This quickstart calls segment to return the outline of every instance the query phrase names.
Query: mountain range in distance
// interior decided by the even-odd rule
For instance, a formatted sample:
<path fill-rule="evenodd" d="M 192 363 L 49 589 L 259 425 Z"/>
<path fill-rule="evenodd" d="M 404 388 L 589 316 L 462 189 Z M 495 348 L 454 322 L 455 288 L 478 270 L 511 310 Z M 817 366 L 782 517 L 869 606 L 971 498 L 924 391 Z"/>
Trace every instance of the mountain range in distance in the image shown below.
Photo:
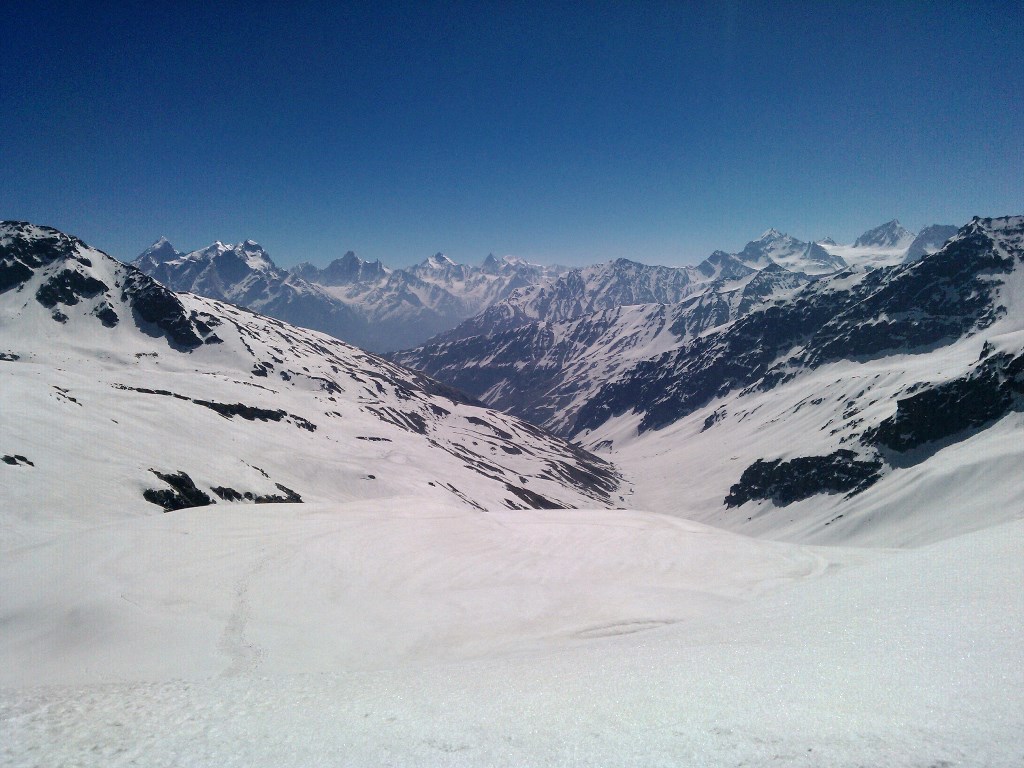
<path fill-rule="evenodd" d="M 771 231 L 741 256 L 717 252 L 702 265 L 677 271 L 620 260 L 514 290 L 463 325 L 505 306 L 506 326 L 429 342 L 386 359 L 337 339 L 219 299 L 179 292 L 57 230 L 20 222 L 0 223 L 0 640 L 4 754 L 13 765 L 127 765 L 187 760 L 204 764 L 310 765 L 330 754 L 357 765 L 377 765 L 383 755 L 412 764 L 615 764 L 673 764 L 681 753 L 707 764 L 760 764 L 786 754 L 802 765 L 940 765 L 979 755 L 986 765 L 1013 765 L 1021 753 L 1020 656 L 1024 417 L 1024 216 L 973 220 L 916 261 L 897 239 L 885 265 L 847 263 L 835 271 L 793 271 L 797 257 L 831 270 L 816 248 L 788 247 Z M 202 278 L 258 297 L 273 266 L 255 243 L 214 247 L 218 269 Z M 435 257 L 432 272 L 458 268 Z"/>
<path fill-rule="evenodd" d="M 731 441 L 723 436 L 744 434 L 743 444 L 698 477 L 678 472 L 659 487 L 700 489 L 700 502 L 686 516 L 739 530 L 831 542 L 852 535 L 884 538 L 876 510 L 890 477 L 912 477 L 930 462 L 905 457 L 1015 413 L 1018 357 L 1012 329 L 1005 350 L 994 341 L 970 353 L 973 364 L 957 364 L 983 328 L 1013 326 L 1013 279 L 996 292 L 992 253 L 1010 253 L 997 269 L 1017 274 L 1017 224 L 1011 219 L 977 220 L 962 228 L 931 226 L 915 236 L 894 220 L 868 231 L 851 246 L 803 242 L 771 228 L 736 254 L 717 251 L 699 265 L 676 268 L 644 265 L 625 259 L 564 271 L 491 256 L 479 267 L 456 264 L 439 253 L 407 270 L 393 270 L 348 254 L 322 269 L 307 264 L 281 271 L 253 241 L 180 254 L 163 240 L 134 261 L 139 268 L 170 284 L 266 312 L 331 304 L 334 319 L 359 314 L 364 328 L 388 322 L 392 339 L 400 337 L 408 311 L 447 327 L 419 346 L 390 354 L 392 360 L 611 459 L 641 491 L 647 509 L 677 513 L 678 495 L 652 496 L 636 473 L 660 465 L 647 451 L 691 422 L 697 431 L 663 451 L 674 462 L 689 448 L 706 444 L 709 456 Z M 928 397 L 973 413 L 941 434 L 914 422 Z M 778 413 L 766 423 L 757 415 L 777 410 L 748 406 L 757 393 L 771 393 L 770 403 L 789 402 L 798 421 Z M 885 383 L 846 391 L 860 366 L 869 365 Z M 779 521 L 810 499 L 813 513 L 797 516 L 793 532 Z M 758 434 L 775 434 L 779 444 L 802 447 L 782 452 L 758 440 Z M 813 423 L 818 440 L 791 431 L 796 423 Z M 828 402 L 812 393 L 818 388 L 844 392 Z M 756 515 L 728 512 L 735 507 L 761 509 Z M 905 529 L 921 535 L 913 514 Z M 796 475 L 803 479 L 799 489 L 787 486 Z M 846 512 L 854 498 L 862 513 Z M 366 307 L 381 314 L 371 323 Z M 425 336 L 426 319 L 415 330 Z"/>
<path fill-rule="evenodd" d="M 887 265 L 937 250 L 957 228 L 939 225 L 924 228 L 916 237 L 894 221 L 865 232 L 853 246 L 840 246 L 829 240 L 808 244 L 771 228 L 736 255 L 717 251 L 696 267 L 652 267 L 624 259 L 578 269 L 531 264 L 517 258 L 488 256 L 480 265 L 457 264 L 439 253 L 408 269 L 391 269 L 378 261 L 365 262 L 350 251 L 322 268 L 305 262 L 287 270 L 278 267 L 258 244 L 250 240 L 234 245 L 219 243 L 188 253 L 178 251 L 163 237 L 131 262 L 175 291 L 186 291 L 237 304 L 301 326 L 317 329 L 377 353 L 415 347 L 500 304 L 484 324 L 504 315 L 503 325 L 527 319 L 560 320 L 597 310 L 639 303 L 676 303 L 725 272 L 748 273 L 774 263 L 789 271 L 812 277 L 836 271 L 850 264 Z M 457 333 L 475 335 L 473 324 Z"/>
<path fill-rule="evenodd" d="M 518 419 L 495 412 L 436 382 L 331 337 L 194 294 L 176 294 L 142 272 L 53 229 L 16 221 L 0 223 L 0 362 L 3 366 L 3 451 L 6 468 L 19 470 L 5 480 L 5 508 L 30 515 L 42 495 L 51 509 L 50 525 L 71 514 L 78 523 L 134 514 L 156 507 L 167 510 L 216 504 L 292 502 L 402 495 L 441 499 L 475 508 L 543 508 L 606 505 L 617 499 L 619 479 L 612 465 Z"/>
<path fill-rule="evenodd" d="M 937 535 L 944 525 L 976 525 L 1019 511 L 1020 489 L 1009 466 L 1020 445 L 1008 438 L 1021 424 L 1024 387 L 1024 218 L 972 220 L 933 254 L 883 267 L 855 266 L 814 278 L 784 270 L 775 263 L 749 274 L 726 269 L 680 303 L 621 306 L 554 321 L 518 318 L 494 331 L 463 335 L 456 331 L 391 357 L 503 410 L 520 415 L 613 460 L 638 486 L 637 504 L 746 533 L 832 543 L 886 540 L 883 531 L 902 518 L 902 545 Z M 956 503 L 940 525 L 924 507 L 893 502 L 900 494 L 922 491 L 939 477 L 961 477 L 960 485 L 992 500 L 982 516 L 974 508 L 956 523 Z"/>

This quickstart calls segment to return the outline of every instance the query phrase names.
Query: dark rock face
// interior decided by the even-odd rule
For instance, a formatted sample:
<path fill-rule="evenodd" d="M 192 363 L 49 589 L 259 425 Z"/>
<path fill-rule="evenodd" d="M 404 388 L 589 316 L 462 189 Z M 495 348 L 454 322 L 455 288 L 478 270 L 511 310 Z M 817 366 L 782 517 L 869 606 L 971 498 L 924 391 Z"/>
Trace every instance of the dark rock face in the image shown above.
<path fill-rule="evenodd" d="M 171 343 L 186 351 L 203 345 L 203 340 L 197 333 L 181 301 L 169 290 L 133 267 L 126 267 L 127 271 L 122 287 L 122 301 L 128 302 L 132 308 L 138 327 L 145 332 L 153 333 L 150 329 L 154 327 L 167 336 Z"/>
<path fill-rule="evenodd" d="M 544 497 L 526 488 L 514 485 L 510 483 L 506 483 L 506 489 L 515 495 L 525 506 L 522 508 L 529 509 L 560 509 L 565 507 Z"/>
<path fill-rule="evenodd" d="M 117 388 L 145 394 L 164 396 L 193 403 L 214 411 L 228 419 L 237 416 L 249 421 L 278 422 L 285 420 L 304 430 L 313 432 L 317 429 L 316 425 L 304 418 L 280 409 L 270 409 L 238 403 L 223 403 L 193 398 L 166 390 L 156 390 L 147 388 L 119 385 Z"/>
<path fill-rule="evenodd" d="M 245 502 L 250 502 L 258 504 L 267 503 L 302 503 L 302 497 L 293 490 L 279 483 L 274 484 L 284 494 L 257 494 L 251 491 L 242 492 L 230 487 L 217 486 L 210 488 L 221 500 L 232 502 L 236 501 Z"/>
<path fill-rule="evenodd" d="M 93 298 L 109 289 L 103 282 L 93 277 L 71 269 L 64 269 L 47 280 L 36 292 L 36 298 L 43 307 L 52 308 L 59 304 L 70 306 L 77 304 L 82 298 Z"/>
<path fill-rule="evenodd" d="M 279 483 L 274 484 L 284 494 L 272 494 L 256 495 L 254 499 L 255 503 L 259 504 L 264 503 L 302 503 L 302 499 L 300 495 L 291 489 Z"/>
<path fill-rule="evenodd" d="M 108 302 L 104 302 L 94 309 L 93 313 L 101 322 L 106 327 L 113 327 L 117 325 L 119 321 L 118 315 Z"/>
<path fill-rule="evenodd" d="M 0 258 L 0 293 L 4 292 L 22 284 L 32 276 L 33 272 L 31 268 L 20 261 L 12 258 L 8 259 L 4 259 Z"/>
<path fill-rule="evenodd" d="M 11 233 L 11 238 L 0 244 L 0 293 L 19 286 L 31 277 L 37 268 L 47 266 L 61 259 L 78 260 L 77 247 L 87 247 L 78 239 L 47 227 L 35 227 L 27 222 L 5 221 L 0 223 L 3 228 Z M 41 231 L 43 236 L 37 238 L 36 233 Z"/>
<path fill-rule="evenodd" d="M 977 428 L 1001 418 L 1014 408 L 1020 408 L 1022 404 L 1021 396 L 1024 392 L 1024 352 L 1015 357 L 1006 354 L 989 357 L 969 375 L 928 388 L 897 401 L 897 412 L 864 435 L 864 442 L 903 452 Z"/>
<path fill-rule="evenodd" d="M 776 506 L 783 506 L 823 493 L 846 493 L 853 495 L 867 489 L 880 478 L 883 462 L 876 458 L 860 458 L 851 450 L 841 449 L 827 456 L 801 457 L 786 461 L 767 461 L 760 459 L 745 469 L 738 483 L 734 484 L 725 500 L 726 507 L 732 508 L 752 500 L 771 500 Z"/>
<path fill-rule="evenodd" d="M 170 489 L 149 489 L 143 492 L 143 497 L 147 500 L 162 507 L 166 512 L 190 507 L 205 506 L 215 503 L 210 496 L 196 487 L 192 479 L 183 471 L 167 474 L 151 470 L 158 478 L 170 486 Z"/>
<path fill-rule="evenodd" d="M 88 272 L 94 265 L 92 260 L 80 252 L 92 249 L 80 240 L 48 227 L 38 227 L 22 222 L 0 222 L 5 235 L 0 243 L 0 292 L 19 288 L 40 270 L 45 270 L 46 277 L 36 292 L 36 299 L 42 306 L 52 310 L 51 315 L 56 322 L 67 323 L 68 315 L 59 308 L 73 306 L 102 297 L 102 301 L 92 308 L 92 314 L 106 327 L 115 327 L 120 320 L 114 306 L 117 301 L 108 285 Z M 215 338 L 201 322 L 189 315 L 174 293 L 137 270 L 104 255 L 108 274 L 112 272 L 121 289 L 120 301 L 128 304 L 138 326 L 151 335 L 164 335 L 178 350 L 189 350 Z"/>
<path fill-rule="evenodd" d="M 815 302 L 802 296 L 791 304 L 768 307 L 739 319 L 726 330 L 698 338 L 676 350 L 638 364 L 620 380 L 603 386 L 580 410 L 573 428 L 573 434 L 598 426 L 610 418 L 634 410 L 644 412 L 639 428 L 641 432 L 666 426 L 705 405 L 716 397 L 760 380 L 780 355 L 807 338 L 834 314 L 834 309 L 825 302 Z"/>
<path fill-rule="evenodd" d="M 151 470 L 156 476 L 169 485 L 172 489 L 150 489 L 145 491 L 143 495 L 146 500 L 163 507 L 166 512 L 191 507 L 204 506 L 216 503 L 209 495 L 197 488 L 191 478 L 185 473 L 181 471 L 171 474 L 166 474 Z M 302 503 L 302 497 L 293 490 L 279 483 L 274 483 L 281 494 L 258 494 L 251 491 L 238 491 L 231 487 L 217 486 L 210 488 L 222 500 L 231 502 L 236 501 L 258 503 Z"/>

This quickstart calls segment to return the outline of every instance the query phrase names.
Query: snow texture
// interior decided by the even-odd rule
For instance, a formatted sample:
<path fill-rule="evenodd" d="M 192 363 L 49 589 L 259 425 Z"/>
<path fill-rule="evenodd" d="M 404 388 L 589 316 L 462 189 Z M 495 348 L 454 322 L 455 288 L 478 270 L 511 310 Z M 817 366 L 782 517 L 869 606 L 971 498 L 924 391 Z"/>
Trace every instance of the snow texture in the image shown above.
<path fill-rule="evenodd" d="M 676 766 L 680 765 L 895 766 L 1019 766 L 1024 758 L 1024 501 L 1019 480 L 1023 413 L 1011 407 L 991 423 L 927 449 L 837 510 L 835 498 L 817 496 L 782 507 L 755 501 L 725 512 L 721 499 L 754 458 L 824 454 L 895 414 L 900 399 L 990 375 L 998 387 L 1014 385 L 1011 360 L 1024 346 L 1022 269 L 1001 267 L 1019 257 L 1024 219 L 979 220 L 961 232 L 946 254 L 991 260 L 966 332 L 943 347 L 821 362 L 768 390 L 732 391 L 660 429 L 638 434 L 639 412 L 615 415 L 584 436 L 613 455 L 636 484 L 632 493 L 609 466 L 529 425 L 464 401 L 423 377 L 331 339 L 209 299 L 171 293 L 140 273 L 57 231 L 14 222 L 0 226 L 0 746 L 0 764 L 12 766 Z M 146 488 L 193 494 L 180 472 L 215 503 L 165 511 L 142 496 Z M 814 288 L 837 299 L 866 279 L 861 269 Z M 255 504 L 226 490 L 254 495 L 297 493 L 304 502 Z M 821 421 L 845 412 L 847 400 L 858 409 L 831 435 Z M 529 509 L 539 497 L 579 509 Z M 983 321 L 990 297 L 1004 310 Z M 934 270 L 927 257 L 906 270 Z"/>

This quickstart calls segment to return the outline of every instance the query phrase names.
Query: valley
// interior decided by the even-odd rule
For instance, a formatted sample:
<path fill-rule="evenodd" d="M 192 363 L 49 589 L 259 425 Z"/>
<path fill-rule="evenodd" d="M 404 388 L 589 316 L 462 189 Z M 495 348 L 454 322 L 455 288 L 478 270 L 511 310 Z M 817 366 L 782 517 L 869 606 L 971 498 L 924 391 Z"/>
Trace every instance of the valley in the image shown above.
<path fill-rule="evenodd" d="M 768 232 L 757 247 L 675 271 L 627 262 L 570 271 L 512 291 L 423 346 L 385 357 L 224 300 L 242 295 L 221 285 L 221 298 L 174 292 L 139 270 L 54 229 L 15 221 L 0 224 L 0 653 L 8 663 L 0 677 L 3 764 L 162 765 L 555 765 L 784 764 L 796 766 L 1012 765 L 1024 751 L 1020 690 L 1024 503 L 1019 477 L 1024 423 L 1024 218 L 974 219 L 934 252 L 908 261 L 910 239 L 895 232 L 904 256 L 887 266 L 826 261 L 827 248 Z M 274 276 L 254 243 L 215 252 Z M 896 248 L 879 236 L 860 248 Z"/>

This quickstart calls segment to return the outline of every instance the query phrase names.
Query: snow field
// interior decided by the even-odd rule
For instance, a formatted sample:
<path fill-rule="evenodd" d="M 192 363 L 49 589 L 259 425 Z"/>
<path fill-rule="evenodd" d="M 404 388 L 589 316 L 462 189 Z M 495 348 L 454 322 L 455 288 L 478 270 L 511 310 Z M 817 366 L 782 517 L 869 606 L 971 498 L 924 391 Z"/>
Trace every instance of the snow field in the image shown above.
<path fill-rule="evenodd" d="M 6 765 L 591 765 L 1012 766 L 1024 756 L 1024 709 L 1022 702 L 1024 523 L 1013 522 L 910 551 L 830 549 L 771 543 L 647 513 L 604 511 L 482 513 L 397 499 L 387 503 L 186 510 L 64 537 L 37 549 L 5 553 L 0 584 L 39 585 L 5 608 L 1 718 Z"/>

